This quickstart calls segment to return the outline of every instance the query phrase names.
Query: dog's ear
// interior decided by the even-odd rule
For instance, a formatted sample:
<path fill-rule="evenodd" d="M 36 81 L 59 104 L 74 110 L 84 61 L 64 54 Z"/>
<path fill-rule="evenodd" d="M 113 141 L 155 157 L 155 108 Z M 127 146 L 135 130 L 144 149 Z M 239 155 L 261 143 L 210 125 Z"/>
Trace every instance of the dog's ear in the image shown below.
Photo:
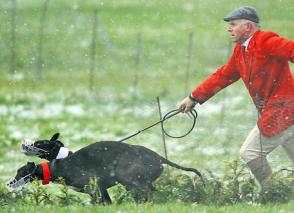
<path fill-rule="evenodd" d="M 36 168 L 35 163 L 33 162 L 28 162 L 26 166 L 28 172 L 30 173 L 34 173 L 34 172 Z"/>
<path fill-rule="evenodd" d="M 35 167 L 35 163 L 33 162 L 29 162 L 24 166 L 23 166 L 17 170 L 17 173 L 24 173 L 31 172 Z"/>
<path fill-rule="evenodd" d="M 58 138 L 60 134 L 59 133 L 55 133 L 51 138 L 50 141 L 56 141 Z"/>
<path fill-rule="evenodd" d="M 55 141 L 55 144 L 59 146 L 60 147 L 64 147 L 64 144 L 63 143 L 59 141 Z"/>
<path fill-rule="evenodd" d="M 27 166 L 34 167 L 35 167 L 35 163 L 33 162 L 29 162 L 28 161 Z"/>

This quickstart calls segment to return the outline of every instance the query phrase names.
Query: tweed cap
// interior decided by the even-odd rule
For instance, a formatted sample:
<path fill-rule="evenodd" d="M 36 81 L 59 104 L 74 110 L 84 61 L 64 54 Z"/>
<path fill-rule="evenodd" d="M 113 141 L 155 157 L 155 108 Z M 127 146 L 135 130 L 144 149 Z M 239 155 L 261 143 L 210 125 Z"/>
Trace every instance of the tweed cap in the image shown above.
<path fill-rule="evenodd" d="M 237 8 L 231 12 L 225 17 L 224 16 L 224 21 L 228 21 L 240 19 L 244 19 L 252 21 L 256 23 L 259 23 L 259 18 L 257 12 L 255 8 L 250 6 L 245 6 Z"/>

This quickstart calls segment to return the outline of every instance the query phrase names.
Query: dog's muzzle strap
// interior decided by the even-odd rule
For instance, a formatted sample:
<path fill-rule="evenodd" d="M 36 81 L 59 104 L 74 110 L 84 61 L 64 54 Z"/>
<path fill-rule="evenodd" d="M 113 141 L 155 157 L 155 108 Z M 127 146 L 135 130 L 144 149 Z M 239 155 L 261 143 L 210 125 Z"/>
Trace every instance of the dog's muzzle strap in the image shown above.
<path fill-rule="evenodd" d="M 45 150 L 34 146 L 35 141 L 27 139 L 23 141 L 21 145 L 21 150 L 25 155 L 32 156 L 37 156 L 49 154 L 48 151 Z"/>
<path fill-rule="evenodd" d="M 42 168 L 43 172 L 43 177 L 44 179 L 43 178 L 42 184 L 45 185 L 49 183 L 51 178 L 51 176 L 49 166 L 47 162 L 44 162 L 40 164 Z"/>
<path fill-rule="evenodd" d="M 6 184 L 7 187 L 10 192 L 11 192 L 15 190 L 19 190 L 27 183 L 32 179 L 32 175 L 30 174 L 27 175 L 23 177 L 18 180 L 17 180 L 14 178 L 8 182 Z"/>

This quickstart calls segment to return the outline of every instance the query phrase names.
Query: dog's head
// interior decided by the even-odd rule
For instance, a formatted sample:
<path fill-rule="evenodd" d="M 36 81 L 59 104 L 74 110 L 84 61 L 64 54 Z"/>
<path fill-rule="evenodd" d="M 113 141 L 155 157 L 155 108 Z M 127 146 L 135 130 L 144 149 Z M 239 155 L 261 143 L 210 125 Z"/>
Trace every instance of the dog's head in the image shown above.
<path fill-rule="evenodd" d="M 29 162 L 24 166 L 23 166 L 17 170 L 17 173 L 15 177 L 13 178 L 6 184 L 9 191 L 13 191 L 21 189 L 25 184 L 33 181 L 35 175 L 36 167 L 35 163 L 31 162 Z"/>
<path fill-rule="evenodd" d="M 51 138 L 50 140 L 40 140 L 34 141 L 26 140 L 22 143 L 21 147 L 22 151 L 25 155 L 33 156 L 37 156 L 44 159 L 51 161 L 56 158 L 58 154 L 61 147 L 64 147 L 64 144 L 58 140 L 59 134 L 60 133 L 55 133 Z"/>

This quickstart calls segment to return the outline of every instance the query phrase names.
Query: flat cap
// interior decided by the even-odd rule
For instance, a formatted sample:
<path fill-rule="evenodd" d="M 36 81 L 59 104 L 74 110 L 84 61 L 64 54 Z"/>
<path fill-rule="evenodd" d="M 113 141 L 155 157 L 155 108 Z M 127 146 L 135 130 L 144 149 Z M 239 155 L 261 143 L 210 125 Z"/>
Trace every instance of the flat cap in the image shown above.
<path fill-rule="evenodd" d="M 244 19 L 252 21 L 256 23 L 259 23 L 259 18 L 257 12 L 255 8 L 250 6 L 245 6 L 237 8 L 231 12 L 225 17 L 224 16 L 224 21 L 228 21 L 240 19 Z"/>

